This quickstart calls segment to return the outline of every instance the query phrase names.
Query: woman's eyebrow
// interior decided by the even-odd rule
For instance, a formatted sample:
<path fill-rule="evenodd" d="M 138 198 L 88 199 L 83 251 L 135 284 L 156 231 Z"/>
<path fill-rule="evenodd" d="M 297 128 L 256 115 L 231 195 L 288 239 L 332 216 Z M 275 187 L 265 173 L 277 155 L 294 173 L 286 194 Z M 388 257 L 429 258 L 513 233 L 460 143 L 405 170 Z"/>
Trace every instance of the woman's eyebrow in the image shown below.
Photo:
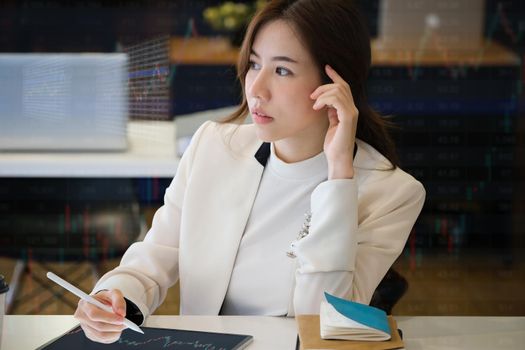
<path fill-rule="evenodd" d="M 298 61 L 294 59 L 287 56 L 275 56 L 270 59 L 273 61 L 283 61 L 293 63 L 299 63 Z M 258 58 L 260 58 L 260 56 L 254 51 L 256 50 L 251 49 L 251 54 L 252 54 Z"/>

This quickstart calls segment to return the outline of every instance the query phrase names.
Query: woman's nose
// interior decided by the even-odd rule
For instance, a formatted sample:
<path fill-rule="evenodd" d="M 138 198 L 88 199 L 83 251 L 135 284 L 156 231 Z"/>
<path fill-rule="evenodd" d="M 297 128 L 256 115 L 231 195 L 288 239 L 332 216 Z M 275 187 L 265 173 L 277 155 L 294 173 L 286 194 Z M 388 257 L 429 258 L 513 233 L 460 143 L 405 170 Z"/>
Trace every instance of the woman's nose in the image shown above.
<path fill-rule="evenodd" d="M 247 84 L 248 92 L 249 96 L 253 98 L 258 98 L 264 100 L 268 100 L 271 95 L 268 84 L 269 84 L 266 72 L 261 70 L 256 72 L 247 80 Z"/>

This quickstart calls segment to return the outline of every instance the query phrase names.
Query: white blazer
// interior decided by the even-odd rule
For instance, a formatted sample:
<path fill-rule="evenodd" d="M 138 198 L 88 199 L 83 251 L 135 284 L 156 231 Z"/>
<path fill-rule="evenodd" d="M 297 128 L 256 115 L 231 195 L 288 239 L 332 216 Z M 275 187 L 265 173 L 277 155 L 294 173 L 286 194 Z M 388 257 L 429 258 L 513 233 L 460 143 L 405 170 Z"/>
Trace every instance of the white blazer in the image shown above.
<path fill-rule="evenodd" d="M 239 125 L 205 122 L 195 134 L 179 165 L 175 178 L 167 189 L 163 205 L 155 214 L 152 225 L 143 242 L 134 243 L 125 253 L 119 266 L 102 277 L 93 291 L 117 288 L 147 316 L 153 312 L 165 298 L 167 289 L 180 279 L 181 314 L 218 315 L 225 297 L 241 239 L 256 195 L 268 154 L 256 136 L 254 125 Z M 329 180 L 318 185 L 311 195 L 311 218 L 310 234 L 296 244 L 297 266 L 294 290 L 291 297 L 288 315 L 317 312 L 324 291 L 368 304 L 375 289 L 387 271 L 401 252 L 424 203 L 425 193 L 423 186 L 411 176 L 400 169 L 390 170 L 391 163 L 367 143 L 357 140 L 357 152 L 354 159 L 354 179 Z"/>

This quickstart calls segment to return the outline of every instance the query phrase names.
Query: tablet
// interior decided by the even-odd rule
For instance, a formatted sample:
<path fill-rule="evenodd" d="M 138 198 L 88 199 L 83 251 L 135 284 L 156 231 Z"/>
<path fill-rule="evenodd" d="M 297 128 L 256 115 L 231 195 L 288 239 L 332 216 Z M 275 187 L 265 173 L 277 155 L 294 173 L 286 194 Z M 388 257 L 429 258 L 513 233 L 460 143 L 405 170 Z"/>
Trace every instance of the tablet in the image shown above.
<path fill-rule="evenodd" d="M 111 344 L 104 344 L 91 341 L 85 335 L 80 326 L 77 326 L 55 339 L 41 346 L 36 350 L 97 350 L 101 349 L 114 350 L 134 349 L 149 350 L 165 349 L 172 350 L 194 349 L 211 350 L 236 350 L 245 349 L 253 340 L 253 336 L 249 335 L 234 334 L 197 331 L 174 329 L 141 327 L 145 334 L 143 335 L 128 329 L 124 330 L 119 340 Z"/>

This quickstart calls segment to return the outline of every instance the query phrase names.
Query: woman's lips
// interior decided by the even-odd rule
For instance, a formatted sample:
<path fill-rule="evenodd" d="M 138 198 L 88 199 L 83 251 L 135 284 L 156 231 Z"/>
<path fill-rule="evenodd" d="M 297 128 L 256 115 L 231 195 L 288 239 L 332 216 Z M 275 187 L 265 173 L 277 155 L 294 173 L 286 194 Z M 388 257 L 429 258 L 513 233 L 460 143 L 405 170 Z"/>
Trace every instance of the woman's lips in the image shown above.
<path fill-rule="evenodd" d="M 269 123 L 273 121 L 273 118 L 262 113 L 258 112 L 252 112 L 252 118 L 256 124 L 265 124 Z"/>

